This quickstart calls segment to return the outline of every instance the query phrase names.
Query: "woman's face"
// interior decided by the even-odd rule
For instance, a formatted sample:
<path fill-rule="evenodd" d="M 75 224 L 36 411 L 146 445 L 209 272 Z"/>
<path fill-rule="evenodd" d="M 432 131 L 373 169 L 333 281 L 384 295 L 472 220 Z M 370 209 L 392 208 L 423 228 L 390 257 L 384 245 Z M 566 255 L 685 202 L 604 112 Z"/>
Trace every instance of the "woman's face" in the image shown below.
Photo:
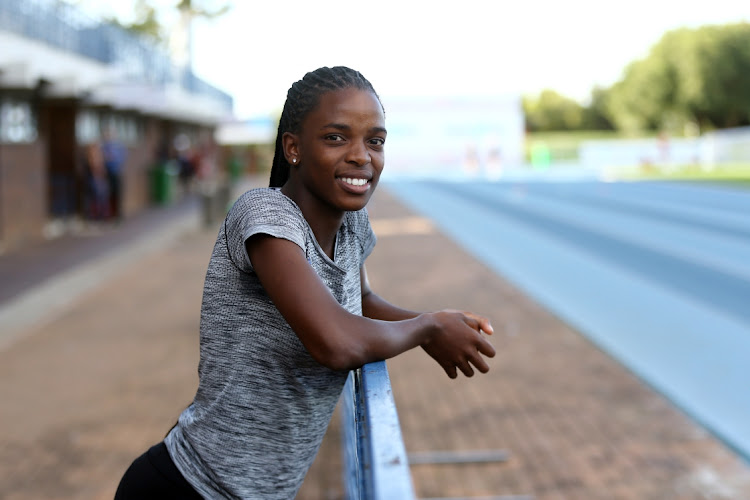
<path fill-rule="evenodd" d="M 358 211 L 367 204 L 377 184 L 384 165 L 384 145 L 386 137 L 384 114 L 379 100 L 372 92 L 350 88 L 325 93 L 320 98 L 319 104 L 303 120 L 300 133 L 295 135 L 297 147 L 291 149 L 292 157 L 297 159 L 296 165 L 290 160 L 291 168 L 295 170 L 304 190 L 323 204 L 340 211 Z"/>

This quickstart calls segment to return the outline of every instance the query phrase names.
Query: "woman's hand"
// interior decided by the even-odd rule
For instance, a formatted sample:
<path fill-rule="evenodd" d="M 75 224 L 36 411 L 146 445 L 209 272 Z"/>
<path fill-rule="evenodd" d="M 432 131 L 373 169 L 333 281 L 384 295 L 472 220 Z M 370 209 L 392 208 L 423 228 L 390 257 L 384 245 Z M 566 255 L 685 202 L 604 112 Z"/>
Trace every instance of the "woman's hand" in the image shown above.
<path fill-rule="evenodd" d="M 474 367 L 483 373 L 489 372 L 489 367 L 482 355 L 489 357 L 494 357 L 495 349 L 482 334 L 492 335 L 493 331 L 491 324 L 487 318 L 472 313 L 452 310 L 447 310 L 428 314 L 433 324 L 433 331 L 428 340 L 422 344 L 422 348 L 441 365 L 450 378 L 456 378 L 458 369 L 466 376 L 470 377 L 474 375 Z"/>
<path fill-rule="evenodd" d="M 252 236 L 246 243 L 248 256 L 259 279 L 269 297 L 313 358 L 324 366 L 337 371 L 353 369 L 373 361 L 387 359 L 418 346 L 422 347 L 441 364 L 450 377 L 456 378 L 458 368 L 469 377 L 473 374 L 472 365 L 483 373 L 489 369 L 481 355 L 492 357 L 495 351 L 481 333 L 493 333 L 488 319 L 473 314 L 455 311 L 419 314 L 392 306 L 372 293 L 368 286 L 363 285 L 363 307 L 366 317 L 350 313 L 339 304 L 326 286 L 309 264 L 303 250 L 293 242 L 263 234 Z M 366 285 L 366 274 L 362 281 Z"/>

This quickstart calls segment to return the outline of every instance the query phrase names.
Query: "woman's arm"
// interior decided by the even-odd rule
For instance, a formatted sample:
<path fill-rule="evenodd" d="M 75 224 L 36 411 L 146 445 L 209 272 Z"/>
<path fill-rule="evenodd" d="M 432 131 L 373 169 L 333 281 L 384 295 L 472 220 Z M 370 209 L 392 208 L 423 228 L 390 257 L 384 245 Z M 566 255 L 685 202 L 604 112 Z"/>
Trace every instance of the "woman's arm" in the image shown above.
<path fill-rule="evenodd" d="M 398 321 L 418 317 L 420 313 L 403 309 L 388 302 L 373 292 L 370 286 L 365 266 L 362 264 L 360 272 L 363 315 L 370 318 L 388 321 Z M 457 374 L 454 366 L 449 361 L 445 361 L 446 356 L 450 359 L 451 352 L 444 352 L 446 348 L 443 343 L 430 340 L 421 344 L 422 348 L 439 363 L 443 366 L 447 374 L 453 379 Z M 472 313 L 456 311 L 443 311 L 447 313 L 453 313 L 471 317 L 479 323 L 480 331 L 490 334 L 494 333 L 488 320 Z M 464 371 L 467 376 L 472 375 Z"/>
<path fill-rule="evenodd" d="M 421 345 L 441 364 L 448 375 L 454 378 L 459 370 L 470 377 L 473 373 L 472 365 L 482 372 L 487 372 L 489 368 L 482 356 L 494 356 L 494 349 L 480 332 L 492 333 L 488 319 L 467 313 L 448 311 L 426 313 L 396 321 L 385 321 L 351 314 L 338 303 L 307 261 L 301 247 L 289 241 L 260 234 L 249 239 L 246 246 L 253 267 L 270 298 L 313 357 L 323 365 L 336 370 L 352 369 L 373 361 L 387 359 Z M 368 299 L 368 310 L 393 315 L 398 310 L 381 299 L 375 301 L 373 296 Z"/>

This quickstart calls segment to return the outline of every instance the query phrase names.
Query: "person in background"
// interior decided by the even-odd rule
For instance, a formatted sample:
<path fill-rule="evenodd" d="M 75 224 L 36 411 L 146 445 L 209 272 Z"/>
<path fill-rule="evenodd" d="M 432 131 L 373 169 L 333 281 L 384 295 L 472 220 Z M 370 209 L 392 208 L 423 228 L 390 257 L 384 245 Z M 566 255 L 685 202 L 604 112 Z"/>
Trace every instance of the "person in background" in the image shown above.
<path fill-rule="evenodd" d="M 86 191 L 86 215 L 89 220 L 99 221 L 106 220 L 110 214 L 110 197 L 109 182 L 102 152 L 99 144 L 95 142 L 87 145 L 85 150 L 84 167 L 84 171 Z"/>
<path fill-rule="evenodd" d="M 174 140 L 174 147 L 177 164 L 179 168 L 178 176 L 180 181 L 182 192 L 184 194 L 188 193 L 192 190 L 193 184 L 196 174 L 196 161 L 197 157 L 195 148 L 190 138 L 185 134 L 178 134 Z"/>
<path fill-rule="evenodd" d="M 110 127 L 105 130 L 104 136 L 104 140 L 101 147 L 109 184 L 110 206 L 110 215 L 117 221 L 121 221 L 123 216 L 122 204 L 123 190 L 123 171 L 127 155 L 126 147 L 117 139 L 115 130 Z"/>

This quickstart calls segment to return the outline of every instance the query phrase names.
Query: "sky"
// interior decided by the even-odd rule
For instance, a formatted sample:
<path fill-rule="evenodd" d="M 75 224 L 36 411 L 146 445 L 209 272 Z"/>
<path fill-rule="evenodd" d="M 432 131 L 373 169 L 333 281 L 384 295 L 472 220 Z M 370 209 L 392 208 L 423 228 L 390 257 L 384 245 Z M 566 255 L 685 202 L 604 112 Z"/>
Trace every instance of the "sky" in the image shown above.
<path fill-rule="evenodd" d="M 259 1 L 231 0 L 232 10 L 218 19 L 194 22 L 193 70 L 199 77 L 234 96 L 235 113 L 240 119 L 276 114 L 282 107 L 288 88 L 307 72 L 322 66 L 346 65 L 358 70 L 368 78 L 381 96 L 439 96 L 535 94 L 547 87 L 584 103 L 594 85 L 607 87 L 619 80 L 628 63 L 644 57 L 665 32 L 676 28 L 750 21 L 750 3 L 738 0 L 717 0 L 697 2 L 666 0 L 634 0 L 615 2 L 582 0 L 556 1 L 527 0 L 520 2 L 468 0 L 453 1 L 396 0 L 323 2 L 312 0 Z M 127 16 L 135 0 L 116 0 L 105 3 L 121 17 Z M 177 0 L 151 0 L 154 4 L 168 7 Z M 226 0 L 207 0 L 204 4 L 222 6 Z"/>

